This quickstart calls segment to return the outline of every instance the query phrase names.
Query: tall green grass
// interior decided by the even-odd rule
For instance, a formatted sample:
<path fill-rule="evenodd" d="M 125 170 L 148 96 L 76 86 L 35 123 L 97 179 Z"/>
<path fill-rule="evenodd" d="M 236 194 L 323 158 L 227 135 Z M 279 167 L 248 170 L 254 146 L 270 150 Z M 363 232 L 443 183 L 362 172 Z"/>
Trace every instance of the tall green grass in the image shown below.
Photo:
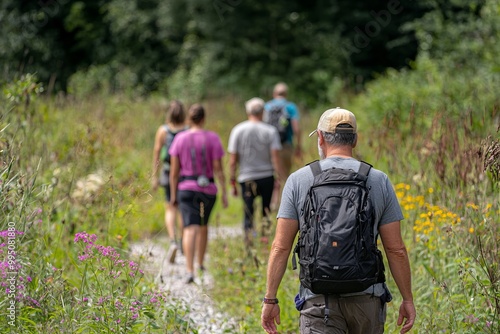
<path fill-rule="evenodd" d="M 156 332 L 195 333 L 196 329 L 186 316 L 189 310 L 155 285 L 151 277 L 143 273 L 141 259 L 130 258 L 127 245 L 135 238 L 163 232 L 163 211 L 161 201 L 155 203 L 156 194 L 151 193 L 149 187 L 152 142 L 156 128 L 163 119 L 162 103 L 131 101 L 117 97 L 103 99 L 98 96 L 88 100 L 73 100 L 64 98 L 44 99 L 36 96 L 42 89 L 30 75 L 15 83 L 3 87 L 2 106 L 0 121 L 0 150 L 1 156 L 0 177 L 0 318 L 0 332 L 5 333 L 35 333 L 112 332 L 149 333 Z"/>
<path fill-rule="evenodd" d="M 104 280 L 99 268 L 111 270 L 128 258 L 128 244 L 133 240 L 166 235 L 163 219 L 163 193 L 150 190 L 152 149 L 155 130 L 164 121 L 166 101 L 159 97 L 132 99 L 122 96 L 94 96 L 83 99 L 67 97 L 41 98 L 36 96 L 42 89 L 32 76 L 4 88 L 0 124 L 0 231 L 4 231 L 0 262 L 8 260 L 9 223 L 15 227 L 16 256 L 14 260 L 19 288 L 16 293 L 16 330 L 8 324 L 10 296 L 4 285 L 0 291 L 0 331 L 5 332 L 47 333 L 88 331 L 165 332 L 191 333 L 196 331 L 184 316 L 190 311 L 172 302 L 155 303 L 168 297 L 158 292 L 146 272 L 144 277 L 129 262 L 125 268 L 138 272 L 133 280 L 114 273 L 115 279 Z M 414 332 L 475 333 L 497 333 L 499 329 L 500 288 L 498 244 L 500 240 L 498 165 L 498 101 L 492 88 L 497 79 L 465 80 L 457 74 L 448 74 L 451 85 L 440 79 L 439 69 L 424 61 L 416 66 L 426 69 L 418 73 L 389 74 L 370 86 L 364 94 L 343 100 L 343 106 L 358 115 L 360 136 L 355 155 L 387 173 L 396 187 L 405 217 L 402 225 L 411 260 L 415 300 L 418 314 Z M 265 274 L 270 244 L 258 244 L 248 251 L 238 237 L 211 241 L 209 251 L 211 258 L 209 270 L 216 280 L 213 290 L 207 292 L 221 308 L 239 320 L 241 333 L 260 333 L 260 305 L 265 287 Z M 214 96 L 202 101 L 207 110 L 207 128 L 220 134 L 225 146 L 232 126 L 246 119 L 243 104 L 248 97 Z M 297 333 L 298 317 L 293 301 L 298 288 L 298 273 L 289 270 L 286 274 L 279 293 L 282 315 L 281 333 Z M 240 226 L 243 217 L 240 198 L 230 198 L 230 207 L 224 210 L 217 204 L 212 225 Z M 317 105 L 304 107 L 301 122 L 304 133 L 315 128 L 320 113 L 330 106 Z M 399 295 L 389 275 L 389 285 L 395 296 L 388 310 L 387 333 L 395 333 Z M 316 140 L 303 137 L 304 158 L 295 162 L 295 169 L 317 158 Z M 75 234 L 83 232 L 98 237 L 88 245 L 92 252 L 86 259 L 84 245 L 75 240 Z M 131 313 L 120 307 L 138 302 L 145 306 Z M 116 258 L 111 258 L 100 250 L 111 245 L 116 252 Z M 473 93 L 462 99 L 460 88 L 464 86 Z M 9 277 L 5 265 L 0 273 L 3 283 Z"/>

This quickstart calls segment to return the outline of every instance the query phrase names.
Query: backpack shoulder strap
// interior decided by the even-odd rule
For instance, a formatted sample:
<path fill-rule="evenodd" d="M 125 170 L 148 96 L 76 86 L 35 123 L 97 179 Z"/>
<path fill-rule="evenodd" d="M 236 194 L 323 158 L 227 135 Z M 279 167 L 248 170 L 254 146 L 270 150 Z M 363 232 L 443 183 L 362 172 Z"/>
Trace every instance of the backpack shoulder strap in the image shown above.
<path fill-rule="evenodd" d="M 360 166 L 358 171 L 358 175 L 364 180 L 366 180 L 370 171 L 372 167 L 373 166 L 363 161 L 360 161 Z"/>
<path fill-rule="evenodd" d="M 170 130 L 168 126 L 169 125 L 164 124 L 163 127 L 163 128 L 165 132 L 164 145 L 167 144 L 169 135 L 170 134 Z"/>
<path fill-rule="evenodd" d="M 316 160 L 308 164 L 312 171 L 314 177 L 315 177 L 323 172 L 322 171 L 319 160 Z"/>

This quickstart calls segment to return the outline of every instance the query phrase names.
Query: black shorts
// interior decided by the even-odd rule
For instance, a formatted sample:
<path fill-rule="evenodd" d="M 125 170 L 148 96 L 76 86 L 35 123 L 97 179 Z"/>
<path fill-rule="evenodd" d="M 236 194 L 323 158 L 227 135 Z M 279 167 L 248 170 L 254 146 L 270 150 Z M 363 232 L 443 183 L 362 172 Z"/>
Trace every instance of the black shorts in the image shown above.
<path fill-rule="evenodd" d="M 170 202 L 171 197 L 170 184 L 165 185 L 167 186 L 163 186 L 165 193 L 166 202 Z"/>
<path fill-rule="evenodd" d="M 216 201 L 216 195 L 210 195 L 200 192 L 184 190 L 178 190 L 178 204 L 182 217 L 184 226 L 195 225 L 207 225 L 209 217 Z"/>

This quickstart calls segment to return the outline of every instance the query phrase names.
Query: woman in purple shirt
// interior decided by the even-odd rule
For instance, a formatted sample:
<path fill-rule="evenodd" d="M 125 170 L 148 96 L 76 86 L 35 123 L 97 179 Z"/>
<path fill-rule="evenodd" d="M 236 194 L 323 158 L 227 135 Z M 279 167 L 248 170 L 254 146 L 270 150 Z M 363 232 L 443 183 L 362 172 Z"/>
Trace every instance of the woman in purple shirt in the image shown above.
<path fill-rule="evenodd" d="M 204 130 L 205 120 L 205 110 L 201 105 L 195 104 L 188 110 L 188 118 L 191 126 L 189 130 L 181 132 L 175 137 L 169 150 L 171 158 L 170 183 L 171 191 L 171 204 L 179 207 L 183 220 L 184 227 L 183 234 L 183 247 L 188 274 L 187 283 L 194 283 L 194 259 L 196 251 L 197 261 L 200 269 L 204 271 L 204 258 L 207 246 L 208 236 L 208 220 L 216 200 L 217 188 L 214 182 L 214 175 L 217 179 L 222 192 L 223 208 L 227 207 L 227 200 L 224 175 L 222 165 L 222 158 L 224 153 L 220 138 L 216 133 Z"/>

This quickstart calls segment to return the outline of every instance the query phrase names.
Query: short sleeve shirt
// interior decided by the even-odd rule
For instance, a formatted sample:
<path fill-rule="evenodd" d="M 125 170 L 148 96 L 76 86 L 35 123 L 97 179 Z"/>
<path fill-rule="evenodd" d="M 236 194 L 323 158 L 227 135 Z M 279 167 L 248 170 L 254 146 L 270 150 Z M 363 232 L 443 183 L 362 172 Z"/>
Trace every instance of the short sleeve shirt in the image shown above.
<path fill-rule="evenodd" d="M 222 159 L 224 152 L 220 138 L 216 133 L 204 130 L 198 131 L 191 131 L 187 130 L 176 135 L 169 150 L 170 155 L 178 157 L 180 165 L 180 176 L 195 176 L 204 175 L 209 178 L 213 178 L 213 161 Z M 179 182 L 178 190 L 189 190 L 214 195 L 217 193 L 217 186 L 212 182 L 208 187 L 200 187 L 195 180 L 186 180 Z M 192 152 L 194 152 L 195 159 L 192 158 Z"/>
<path fill-rule="evenodd" d="M 403 220 L 403 215 L 393 187 L 386 174 L 372 167 L 368 176 L 367 185 L 370 190 L 370 194 L 375 213 L 375 220 L 378 226 L 394 222 Z M 290 175 L 285 184 L 278 213 L 276 218 L 285 218 L 299 221 L 300 211 L 303 206 L 308 190 L 313 183 L 314 177 L 309 166 L 305 166 Z M 331 157 L 320 161 L 322 170 L 328 169 L 333 167 L 346 169 L 359 170 L 360 162 L 353 158 Z M 383 284 L 378 283 L 361 293 L 369 293 L 379 296 L 384 292 Z M 311 291 L 301 286 L 300 291 L 300 296 L 306 299 L 316 296 Z"/>
<path fill-rule="evenodd" d="M 245 121 L 235 126 L 232 130 L 229 138 L 228 149 L 229 153 L 238 155 L 239 171 L 238 181 L 240 183 L 252 180 L 257 180 L 268 177 L 273 176 L 274 171 L 272 163 L 271 154 L 271 150 L 281 150 L 281 144 L 278 132 L 276 128 L 268 124 L 263 122 Z"/>

